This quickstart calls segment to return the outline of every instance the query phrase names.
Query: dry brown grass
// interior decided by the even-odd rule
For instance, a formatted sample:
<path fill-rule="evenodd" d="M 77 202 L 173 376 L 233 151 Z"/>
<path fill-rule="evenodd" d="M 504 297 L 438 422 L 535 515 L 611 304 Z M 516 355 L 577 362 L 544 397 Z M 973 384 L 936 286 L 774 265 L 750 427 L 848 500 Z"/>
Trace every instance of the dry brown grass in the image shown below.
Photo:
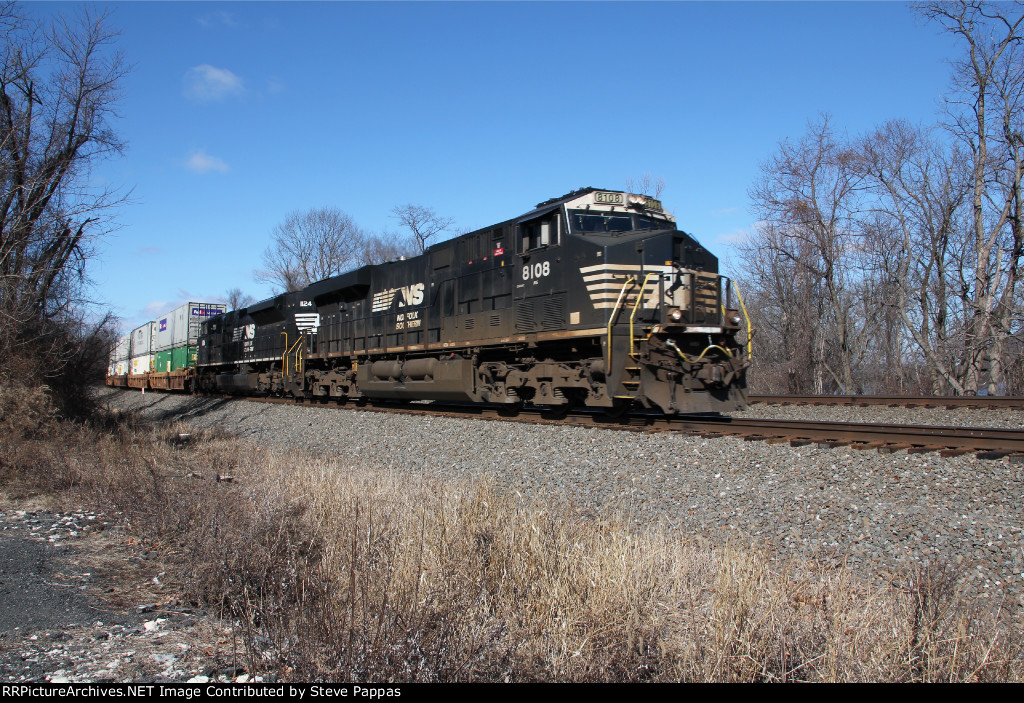
<path fill-rule="evenodd" d="M 60 441 L 33 436 L 4 441 L 0 458 L 7 485 L 74 488 L 80 496 L 119 508 L 163 553 L 192 597 L 238 619 L 246 634 L 253 671 L 273 670 L 290 679 L 433 681 L 1019 681 L 1024 671 L 1019 635 L 1005 617 L 964 600 L 955 590 L 955 573 L 939 568 L 906 575 L 900 583 L 885 588 L 857 580 L 849 570 L 778 564 L 749 546 L 701 546 L 668 530 L 635 531 L 613 515 L 585 519 L 568 505 L 530 502 L 483 483 L 450 484 L 327 459 L 258 449 L 229 437 L 171 427 L 149 429 L 124 421 L 101 427 L 59 425 Z"/>

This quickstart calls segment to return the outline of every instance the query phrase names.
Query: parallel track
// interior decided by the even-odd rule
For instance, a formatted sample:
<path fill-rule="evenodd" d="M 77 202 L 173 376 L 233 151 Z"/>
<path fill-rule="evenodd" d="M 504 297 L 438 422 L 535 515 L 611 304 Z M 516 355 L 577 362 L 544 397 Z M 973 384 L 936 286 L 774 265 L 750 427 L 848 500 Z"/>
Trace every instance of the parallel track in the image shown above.
<path fill-rule="evenodd" d="M 513 415 L 497 407 L 440 403 L 418 404 L 341 405 L 286 399 L 251 398 L 265 402 L 295 403 L 370 411 L 480 419 L 595 427 L 646 432 L 677 432 L 707 436 L 734 436 L 773 443 L 789 442 L 792 446 L 815 444 L 822 446 L 849 446 L 854 449 L 875 449 L 882 452 L 905 450 L 912 453 L 937 451 L 944 457 L 976 452 L 980 458 L 995 459 L 1010 455 L 1013 461 L 1024 461 L 1024 431 L 995 428 L 763 419 L 747 419 L 716 415 L 672 417 L 655 414 L 635 413 L 615 420 L 597 412 L 580 411 L 561 415 L 537 409 L 524 409 Z"/>
<path fill-rule="evenodd" d="M 788 405 L 792 404 L 805 405 L 847 405 L 858 406 L 881 405 L 893 407 L 940 407 L 950 409 L 959 407 L 978 408 L 1013 408 L 1024 409 L 1024 397 L 1018 396 L 912 396 L 878 395 L 750 395 L 749 399 L 752 404 L 760 403 Z"/>

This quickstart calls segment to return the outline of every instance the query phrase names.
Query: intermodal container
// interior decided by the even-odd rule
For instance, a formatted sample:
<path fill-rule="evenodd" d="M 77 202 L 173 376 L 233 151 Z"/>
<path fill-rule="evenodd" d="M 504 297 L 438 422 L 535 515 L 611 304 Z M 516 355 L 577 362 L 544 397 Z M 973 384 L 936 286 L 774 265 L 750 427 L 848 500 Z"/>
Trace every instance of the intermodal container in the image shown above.
<path fill-rule="evenodd" d="M 154 322 L 153 346 L 152 351 L 157 352 L 167 351 L 171 349 L 173 345 L 173 326 L 174 320 L 172 311 L 159 316 Z"/>
<path fill-rule="evenodd" d="M 226 305 L 215 303 L 189 302 L 163 315 L 159 316 L 155 322 L 155 330 L 153 351 L 157 352 L 190 345 L 195 346 L 198 341 L 201 322 L 210 317 L 223 313 L 226 309 Z"/>
<path fill-rule="evenodd" d="M 175 320 L 173 342 L 173 347 L 197 346 L 201 323 L 208 318 L 221 314 L 226 311 L 226 305 L 214 303 L 191 302 L 174 311 Z"/>
<path fill-rule="evenodd" d="M 175 370 L 172 365 L 172 350 L 168 349 L 161 351 L 157 351 L 153 356 L 154 360 L 153 367 L 154 371 L 162 373 L 168 372 Z"/>
<path fill-rule="evenodd" d="M 185 346 L 175 347 L 172 352 L 171 370 L 180 370 L 188 368 L 193 368 L 196 366 L 197 350 L 197 346 Z"/>
<path fill-rule="evenodd" d="M 109 356 L 108 373 L 111 375 L 122 375 L 127 373 L 128 363 L 130 356 L 130 346 L 132 335 L 129 333 L 118 338 L 112 348 Z"/>
<path fill-rule="evenodd" d="M 150 355 L 152 350 L 152 342 L 156 327 L 156 323 L 151 321 L 135 329 L 131 334 L 131 339 L 130 358 L 135 359 L 133 358 Z"/>
<path fill-rule="evenodd" d="M 152 355 L 148 354 L 134 357 L 130 361 L 130 374 L 135 375 L 147 373 L 152 370 L 153 359 Z"/>
<path fill-rule="evenodd" d="M 113 361 L 124 361 L 130 358 L 131 337 L 132 336 L 130 332 L 119 337 L 113 349 L 112 358 Z"/>

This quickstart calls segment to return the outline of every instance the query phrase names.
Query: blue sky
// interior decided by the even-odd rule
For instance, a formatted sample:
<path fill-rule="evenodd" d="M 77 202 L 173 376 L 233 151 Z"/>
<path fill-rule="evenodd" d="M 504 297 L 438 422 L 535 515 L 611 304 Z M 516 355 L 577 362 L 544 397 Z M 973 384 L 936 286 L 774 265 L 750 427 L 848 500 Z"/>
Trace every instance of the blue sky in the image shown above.
<path fill-rule="evenodd" d="M 289 2 L 125 2 L 111 4 L 112 23 L 123 31 L 118 46 L 132 65 L 115 125 L 129 145 L 125 155 L 102 164 L 94 177 L 131 190 L 133 203 L 120 209 L 121 229 L 104 240 L 93 268 L 94 298 L 112 307 L 127 330 L 187 300 L 214 301 L 236 286 L 261 299 L 272 291 L 252 280 L 273 228 L 291 211 L 327 206 L 343 209 L 365 230 L 398 229 L 390 209 L 408 203 L 430 206 L 466 231 L 520 214 L 539 202 L 581 186 L 617 188 L 647 172 L 666 181 L 662 199 L 684 228 L 726 261 L 733 243 L 754 225 L 747 192 L 781 139 L 801 137 L 809 121 L 827 111 L 838 129 L 857 135 L 893 117 L 931 123 L 936 116 L 958 46 L 899 2 L 514 2 Z M 28 6 L 38 15 L 69 11 L 73 4 L 49 3 Z"/>

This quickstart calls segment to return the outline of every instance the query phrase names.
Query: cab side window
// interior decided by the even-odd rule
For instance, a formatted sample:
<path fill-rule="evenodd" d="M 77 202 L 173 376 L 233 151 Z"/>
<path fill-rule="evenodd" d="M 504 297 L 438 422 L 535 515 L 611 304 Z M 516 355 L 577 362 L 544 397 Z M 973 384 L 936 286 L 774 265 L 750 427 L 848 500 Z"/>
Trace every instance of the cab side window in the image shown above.
<path fill-rule="evenodd" d="M 553 213 L 546 216 L 524 222 L 519 224 L 520 240 L 520 253 L 522 253 L 559 244 L 561 229 L 561 221 L 557 213 Z"/>

